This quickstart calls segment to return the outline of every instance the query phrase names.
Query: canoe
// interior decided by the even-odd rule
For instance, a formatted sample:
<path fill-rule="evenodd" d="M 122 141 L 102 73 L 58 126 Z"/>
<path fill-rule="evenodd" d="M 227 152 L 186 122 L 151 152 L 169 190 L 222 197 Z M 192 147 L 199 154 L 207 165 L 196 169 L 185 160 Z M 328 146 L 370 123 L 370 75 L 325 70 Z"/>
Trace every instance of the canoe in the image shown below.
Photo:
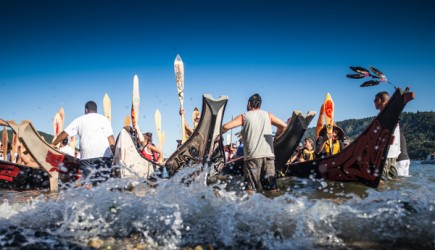
<path fill-rule="evenodd" d="M 376 188 L 379 184 L 382 172 L 390 144 L 393 139 L 394 130 L 399 120 L 399 118 L 404 108 L 409 101 L 413 100 L 415 96 L 415 92 L 409 92 L 409 87 L 404 90 L 397 88 L 384 109 L 377 116 L 363 133 L 356 138 L 353 142 L 342 151 L 334 155 L 309 161 L 296 163 L 288 165 L 284 175 L 289 176 L 294 176 L 302 178 L 314 178 L 346 182 L 350 181 L 363 183 L 368 186 Z"/>
<path fill-rule="evenodd" d="M 49 180 L 48 175 L 45 171 L 40 168 L 34 168 L 1 160 L 0 161 L 0 187 L 2 188 L 23 190 L 28 189 L 44 189 L 49 188 Z"/>
<path fill-rule="evenodd" d="M 75 180 L 79 177 L 78 174 L 79 160 L 72 156 L 67 155 L 51 147 L 51 145 L 44 140 L 35 129 L 30 121 L 24 121 L 20 124 L 17 124 L 13 121 L 8 121 L 9 126 L 17 135 L 19 139 L 25 146 L 28 150 L 30 154 L 36 162 L 47 175 L 49 179 L 50 186 L 50 190 L 54 191 L 58 190 L 59 181 L 64 182 L 69 182 Z"/>
<path fill-rule="evenodd" d="M 202 107 L 200 120 L 196 128 L 193 133 L 186 142 L 179 147 L 168 159 L 165 164 L 168 168 L 170 175 L 174 175 L 178 171 L 187 166 L 199 164 L 213 166 L 212 170 L 224 164 L 224 156 L 222 141 L 220 138 L 223 117 L 228 98 L 227 96 L 222 96 L 218 99 L 213 99 L 211 95 L 205 94 L 203 97 Z"/>
<path fill-rule="evenodd" d="M 116 175 L 116 177 L 123 178 L 129 178 L 133 179 L 144 178 L 149 178 L 154 173 L 154 169 L 162 167 L 143 157 L 136 145 L 134 136 L 132 134 L 132 128 L 129 126 L 125 126 L 121 131 L 116 139 L 114 159 L 114 164 Z"/>
<path fill-rule="evenodd" d="M 222 143 L 219 138 L 223 115 L 228 98 L 224 96 L 214 100 L 210 95 L 203 95 L 203 103 L 201 117 L 197 127 L 191 137 L 170 156 L 164 165 L 168 170 L 171 177 L 184 167 L 199 164 L 208 164 L 212 165 L 217 164 L 222 164 L 223 160 Z M 115 149 L 114 162 L 120 168 L 118 172 L 119 177 L 124 178 L 148 178 L 152 176 L 155 170 L 161 170 L 163 166 L 150 161 L 141 155 L 135 144 L 134 139 L 132 136 L 130 127 L 124 127 L 117 138 Z"/>

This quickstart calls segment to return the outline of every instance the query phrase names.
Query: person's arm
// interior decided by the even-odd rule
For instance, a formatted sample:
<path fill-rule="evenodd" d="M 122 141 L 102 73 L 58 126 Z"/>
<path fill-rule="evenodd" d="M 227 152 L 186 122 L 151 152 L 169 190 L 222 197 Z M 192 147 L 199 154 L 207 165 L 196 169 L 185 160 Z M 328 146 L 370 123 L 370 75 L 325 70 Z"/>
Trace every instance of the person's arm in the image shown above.
<path fill-rule="evenodd" d="M 161 150 L 150 143 L 148 146 L 148 147 L 151 152 L 155 152 L 159 154 L 159 159 L 158 157 L 157 163 L 162 163 L 164 159 L 163 152 Z"/>
<path fill-rule="evenodd" d="M 60 143 L 62 141 L 68 137 L 68 134 L 64 131 L 62 131 L 56 138 L 53 142 L 52 144 L 54 147 Z"/>
<path fill-rule="evenodd" d="M 189 137 L 193 134 L 193 129 L 189 127 L 188 123 L 187 122 L 185 118 L 184 120 L 184 125 L 186 133 Z M 180 108 L 179 113 L 181 117 L 184 113 L 184 109 Z"/>
<path fill-rule="evenodd" d="M 270 114 L 271 123 L 276 127 L 277 127 L 277 132 L 276 130 L 275 138 L 278 138 L 280 134 L 284 131 L 287 125 L 281 120 L 274 115 L 272 114 Z"/>
<path fill-rule="evenodd" d="M 327 132 L 327 136 L 325 139 L 323 136 L 319 136 L 318 142 L 316 143 L 316 147 L 315 154 L 317 154 L 317 155 L 323 152 L 323 150 L 327 141 L 332 138 L 332 134 L 328 133 Z"/>
<path fill-rule="evenodd" d="M 134 128 L 136 131 L 138 141 L 139 139 L 140 145 L 144 142 L 144 138 L 142 133 L 138 125 L 134 125 Z"/>
<path fill-rule="evenodd" d="M 112 155 L 116 154 L 115 153 L 115 140 L 113 135 L 110 135 L 108 138 L 108 140 L 110 148 Z"/>
<path fill-rule="evenodd" d="M 222 132 L 222 134 L 226 133 L 229 130 L 233 128 L 238 127 L 243 125 L 243 115 L 240 115 L 236 117 L 231 121 L 223 125 Z"/>

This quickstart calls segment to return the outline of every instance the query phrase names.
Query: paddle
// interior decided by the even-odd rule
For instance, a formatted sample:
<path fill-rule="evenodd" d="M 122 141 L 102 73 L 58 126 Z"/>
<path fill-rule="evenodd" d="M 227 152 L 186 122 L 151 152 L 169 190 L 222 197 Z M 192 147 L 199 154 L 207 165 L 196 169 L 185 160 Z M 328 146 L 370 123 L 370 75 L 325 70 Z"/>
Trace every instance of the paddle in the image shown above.
<path fill-rule="evenodd" d="M 9 140 L 8 139 L 8 135 L 6 127 L 4 127 L 2 134 L 3 151 L 3 157 L 4 161 L 7 161 L 8 147 Z"/>
<path fill-rule="evenodd" d="M 11 157 L 10 161 L 14 163 L 16 162 L 15 155 L 17 153 L 18 147 L 18 139 L 16 134 L 14 133 L 12 133 L 12 144 Z"/>
<path fill-rule="evenodd" d="M 318 139 L 320 132 L 323 127 L 324 123 L 324 118 L 325 120 L 324 116 L 325 112 L 324 107 L 324 103 L 322 103 L 320 110 L 318 119 L 316 127 L 316 140 Z"/>
<path fill-rule="evenodd" d="M 161 114 L 158 108 L 155 112 L 155 122 L 157 134 L 158 142 L 158 147 L 161 151 L 162 147 L 162 139 L 161 122 Z"/>
<path fill-rule="evenodd" d="M 360 85 L 360 87 L 364 87 L 375 86 L 383 82 L 388 83 L 394 87 L 396 90 L 396 88 L 386 77 L 381 71 L 376 68 L 372 66 L 370 66 L 370 70 L 375 74 L 371 74 L 370 71 L 362 67 L 356 66 L 350 66 L 349 68 L 353 71 L 359 73 L 357 74 L 349 74 L 345 75 L 349 78 L 356 79 L 361 79 L 366 77 L 370 77 L 373 79 L 366 81 Z"/>
<path fill-rule="evenodd" d="M 110 98 L 106 92 L 103 99 L 103 104 L 105 117 L 109 120 L 110 123 L 111 121 L 111 102 Z"/>
<path fill-rule="evenodd" d="M 183 104 L 184 100 L 184 65 L 180 55 L 177 54 L 177 55 L 174 62 L 174 67 L 176 82 L 177 89 L 180 106 L 181 109 L 185 109 Z M 186 138 L 185 125 L 184 127 L 185 121 L 185 119 L 184 112 L 181 116 L 182 137 L 182 143 L 186 142 Z"/>
<path fill-rule="evenodd" d="M 326 127 L 327 133 L 332 134 L 333 130 L 334 112 L 334 104 L 331 96 L 328 92 L 327 94 L 324 102 L 324 112 L 326 116 L 325 115 Z M 332 139 L 333 138 L 329 139 L 329 144 L 331 147 L 332 148 Z M 331 155 L 332 153 L 332 149 L 331 150 Z"/>
<path fill-rule="evenodd" d="M 165 136 L 166 138 L 165 133 L 166 132 L 162 131 L 161 137 L 161 141 L 159 137 L 159 143 L 161 147 L 162 149 L 165 141 Z"/>
<path fill-rule="evenodd" d="M 65 112 L 63 107 L 61 107 L 58 112 L 59 112 L 59 114 L 61 118 L 61 131 L 63 130 L 64 126 L 65 116 Z"/>
<path fill-rule="evenodd" d="M 140 103 L 139 83 L 138 76 L 136 75 L 134 75 L 133 87 L 132 102 L 131 119 L 133 127 L 137 126 L 138 120 L 139 111 Z"/>
<path fill-rule="evenodd" d="M 127 115 L 124 121 L 124 127 L 127 127 L 131 125 L 131 122 L 130 117 L 131 116 Z"/>
<path fill-rule="evenodd" d="M 52 143 L 55 139 L 61 133 L 63 129 L 62 128 L 62 119 L 59 113 L 60 112 L 56 112 L 56 113 L 53 119 L 53 127 L 54 135 Z"/>

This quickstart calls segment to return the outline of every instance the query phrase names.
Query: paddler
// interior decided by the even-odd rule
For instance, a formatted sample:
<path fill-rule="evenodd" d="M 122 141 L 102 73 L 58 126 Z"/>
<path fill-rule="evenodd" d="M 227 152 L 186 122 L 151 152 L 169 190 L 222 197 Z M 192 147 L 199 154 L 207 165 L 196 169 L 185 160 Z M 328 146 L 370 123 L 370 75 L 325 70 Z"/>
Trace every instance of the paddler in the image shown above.
<path fill-rule="evenodd" d="M 333 132 L 331 133 L 327 133 L 327 131 L 326 126 L 322 128 L 322 129 L 319 134 L 319 136 L 316 143 L 316 152 L 317 158 L 325 157 L 329 156 L 334 155 L 343 150 L 344 146 L 342 141 L 344 137 L 344 133 L 342 129 L 336 125 L 334 125 L 333 128 Z M 330 143 L 332 140 L 332 146 Z"/>
<path fill-rule="evenodd" d="M 243 136 L 244 163 L 243 170 L 246 186 L 246 190 L 250 195 L 254 192 L 269 191 L 277 191 L 274 157 L 273 144 L 272 124 L 277 127 L 275 138 L 277 137 L 286 129 L 286 124 L 281 120 L 272 114 L 266 111 L 260 109 L 263 100 L 259 94 L 254 94 L 249 99 L 247 105 L 247 112 L 236 117 L 231 121 L 223 125 L 222 134 L 235 127 L 242 126 L 241 132 Z"/>
<path fill-rule="evenodd" d="M 85 106 L 85 114 L 72 121 L 59 135 L 53 142 L 53 146 L 56 145 L 66 138 L 79 135 L 80 139 L 80 153 L 81 157 L 80 164 L 81 178 L 85 180 L 89 178 L 93 185 L 106 180 L 110 177 L 111 172 L 112 154 L 114 153 L 115 145 L 115 141 L 113 136 L 113 132 L 111 124 L 105 116 L 97 113 L 97 104 L 93 101 L 88 101 Z"/>

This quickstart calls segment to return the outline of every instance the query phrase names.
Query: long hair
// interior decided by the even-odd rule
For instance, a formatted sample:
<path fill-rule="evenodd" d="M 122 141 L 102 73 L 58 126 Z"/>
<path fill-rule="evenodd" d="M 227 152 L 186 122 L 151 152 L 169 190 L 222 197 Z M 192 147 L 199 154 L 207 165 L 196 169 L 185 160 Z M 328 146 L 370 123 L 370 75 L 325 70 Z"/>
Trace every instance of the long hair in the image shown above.
<path fill-rule="evenodd" d="M 251 108 L 256 109 L 260 108 L 262 103 L 262 99 L 260 95 L 257 93 L 253 95 L 249 98 L 248 103 L 249 105 L 250 103 Z"/>

